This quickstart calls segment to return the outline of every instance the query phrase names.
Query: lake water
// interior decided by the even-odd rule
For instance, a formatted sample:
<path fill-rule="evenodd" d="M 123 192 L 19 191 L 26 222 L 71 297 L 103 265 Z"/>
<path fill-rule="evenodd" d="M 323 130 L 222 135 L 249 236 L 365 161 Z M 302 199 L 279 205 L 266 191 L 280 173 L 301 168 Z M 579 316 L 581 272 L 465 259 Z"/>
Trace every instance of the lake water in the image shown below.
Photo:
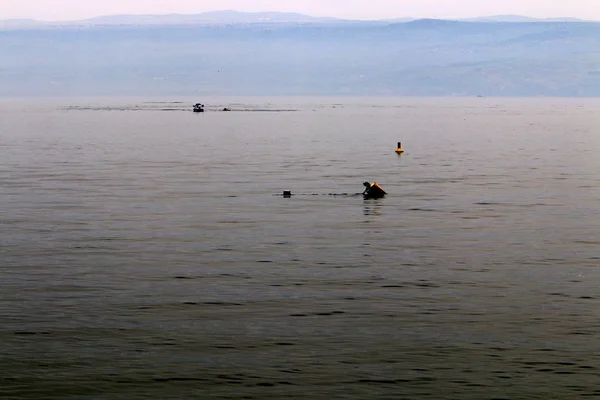
<path fill-rule="evenodd" d="M 547 399 L 600 398 L 600 99 L 520 99 L 224 98 L 206 99 L 208 112 L 194 115 L 189 107 L 199 99 L 98 99 L 0 101 L 1 201 L 0 394 L 3 399 L 368 399 Z M 377 181 L 389 194 L 381 200 L 362 199 L 363 181 Z M 406 151 L 401 157 L 394 153 L 398 140 Z M 292 190 L 292 198 L 282 198 L 282 190 Z"/>

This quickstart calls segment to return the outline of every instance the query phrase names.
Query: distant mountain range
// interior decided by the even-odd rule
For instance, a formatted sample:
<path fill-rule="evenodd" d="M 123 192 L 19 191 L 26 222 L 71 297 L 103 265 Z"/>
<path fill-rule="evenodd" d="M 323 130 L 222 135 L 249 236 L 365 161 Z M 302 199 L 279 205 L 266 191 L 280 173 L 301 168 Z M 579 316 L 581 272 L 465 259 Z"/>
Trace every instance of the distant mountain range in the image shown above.
<path fill-rule="evenodd" d="M 57 26 L 74 26 L 125 25 L 169 25 L 192 24 L 221 24 L 266 23 L 318 23 L 342 21 L 338 19 L 325 17 L 314 17 L 297 13 L 271 12 L 242 12 L 230 10 L 224 10 L 195 14 L 138 15 L 115 15 L 101 16 L 83 20 L 63 21 L 39 21 L 31 19 L 22 19 L 0 20 L 0 28 L 7 28 Z"/>
<path fill-rule="evenodd" d="M 183 14 L 153 15 L 122 15 L 102 16 L 78 22 L 93 24 L 112 25 L 132 24 L 130 25 L 159 24 L 169 25 L 178 24 L 221 24 L 225 23 L 229 24 L 242 23 L 288 23 L 292 22 L 296 23 L 309 22 L 327 22 L 336 21 L 336 18 L 326 18 L 314 17 L 297 13 L 269 12 L 259 12 L 251 13 L 228 10 L 218 11 L 187 15 Z"/>
<path fill-rule="evenodd" d="M 530 22 L 583 22 L 584 20 L 576 18 L 567 17 L 551 18 L 536 18 L 517 15 L 499 15 L 495 16 L 486 16 L 482 17 L 459 19 L 463 21 L 480 22 L 513 22 L 517 23 Z"/>
<path fill-rule="evenodd" d="M 8 29 L 42 27 L 73 26 L 124 25 L 168 25 L 191 24 L 219 24 L 262 23 L 320 23 L 363 22 L 365 21 L 349 20 L 327 17 L 315 17 L 298 13 L 270 12 L 242 12 L 230 10 L 224 10 L 195 14 L 138 15 L 110 15 L 81 20 L 65 21 L 40 21 L 32 19 L 16 19 L 0 20 L 0 29 Z M 473 18 L 457 19 L 461 21 L 484 22 L 571 22 L 583 20 L 573 18 L 548 18 L 544 19 L 515 15 L 500 15 Z M 418 19 L 409 17 L 404 18 L 384 19 L 376 21 L 389 22 L 406 22 Z"/>
<path fill-rule="evenodd" d="M 515 21 L 515 16 L 488 17 L 483 21 L 455 21 L 428 19 L 404 21 L 351 21 L 313 18 L 297 14 L 217 12 L 192 16 L 119 16 L 95 18 L 88 22 L 38 26 L 37 22 L 28 20 L 10 21 L 13 27 L 0 30 L 0 96 L 141 95 L 360 95 L 415 96 L 576 96 L 600 97 L 600 23 L 566 20 L 554 21 Z"/>

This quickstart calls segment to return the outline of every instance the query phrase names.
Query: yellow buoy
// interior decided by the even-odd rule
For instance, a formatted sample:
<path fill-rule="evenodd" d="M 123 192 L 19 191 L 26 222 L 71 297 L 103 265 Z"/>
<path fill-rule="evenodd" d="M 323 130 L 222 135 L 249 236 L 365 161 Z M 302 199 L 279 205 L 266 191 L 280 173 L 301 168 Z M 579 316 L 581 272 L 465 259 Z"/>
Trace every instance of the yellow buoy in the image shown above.
<path fill-rule="evenodd" d="M 398 148 L 394 151 L 398 154 L 401 154 L 405 151 L 402 149 L 401 142 L 398 142 L 397 147 Z"/>

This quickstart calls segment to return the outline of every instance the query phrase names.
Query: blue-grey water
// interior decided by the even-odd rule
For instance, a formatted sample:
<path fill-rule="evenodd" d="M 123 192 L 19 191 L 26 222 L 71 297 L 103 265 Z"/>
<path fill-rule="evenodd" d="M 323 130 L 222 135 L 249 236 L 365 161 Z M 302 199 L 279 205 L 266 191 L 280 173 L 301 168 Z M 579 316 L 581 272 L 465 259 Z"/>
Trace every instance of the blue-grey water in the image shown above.
<path fill-rule="evenodd" d="M 316 99 L 312 98 L 182 99 L 99 99 L 0 101 L 1 188 L 0 397 L 7 399 L 426 399 L 553 399 L 600 398 L 600 100 L 588 99 Z M 363 181 L 376 181 L 389 192 L 385 199 L 363 200 Z M 203 114 L 190 113 L 190 104 L 203 99 L 209 110 Z M 394 153 L 398 140 L 406 151 L 401 157 Z M 283 190 L 292 190 L 291 199 L 280 196 Z"/>

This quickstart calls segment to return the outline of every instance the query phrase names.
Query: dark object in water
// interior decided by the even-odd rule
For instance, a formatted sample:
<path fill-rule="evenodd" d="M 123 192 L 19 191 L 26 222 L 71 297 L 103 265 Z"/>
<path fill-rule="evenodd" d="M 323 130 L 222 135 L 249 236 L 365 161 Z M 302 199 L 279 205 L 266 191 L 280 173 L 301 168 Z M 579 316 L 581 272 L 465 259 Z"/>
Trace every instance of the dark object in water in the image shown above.
<path fill-rule="evenodd" d="M 291 196 L 292 195 L 290 190 L 284 190 L 283 193 L 283 197 L 286 198 L 290 198 Z"/>
<path fill-rule="evenodd" d="M 395 152 L 399 155 L 403 153 L 404 151 L 401 145 L 401 142 L 398 142 L 397 144 L 397 148 Z"/>
<path fill-rule="evenodd" d="M 365 189 L 363 193 L 364 198 L 374 199 L 375 198 L 381 198 L 385 196 L 387 194 L 381 186 L 375 182 L 370 183 L 368 182 L 364 182 Z"/>
<path fill-rule="evenodd" d="M 230 109 L 226 107 L 225 108 L 224 107 L 222 111 L 231 111 L 231 109 Z"/>
<path fill-rule="evenodd" d="M 204 105 L 200 103 L 197 103 L 193 105 L 193 112 L 204 112 Z"/>

